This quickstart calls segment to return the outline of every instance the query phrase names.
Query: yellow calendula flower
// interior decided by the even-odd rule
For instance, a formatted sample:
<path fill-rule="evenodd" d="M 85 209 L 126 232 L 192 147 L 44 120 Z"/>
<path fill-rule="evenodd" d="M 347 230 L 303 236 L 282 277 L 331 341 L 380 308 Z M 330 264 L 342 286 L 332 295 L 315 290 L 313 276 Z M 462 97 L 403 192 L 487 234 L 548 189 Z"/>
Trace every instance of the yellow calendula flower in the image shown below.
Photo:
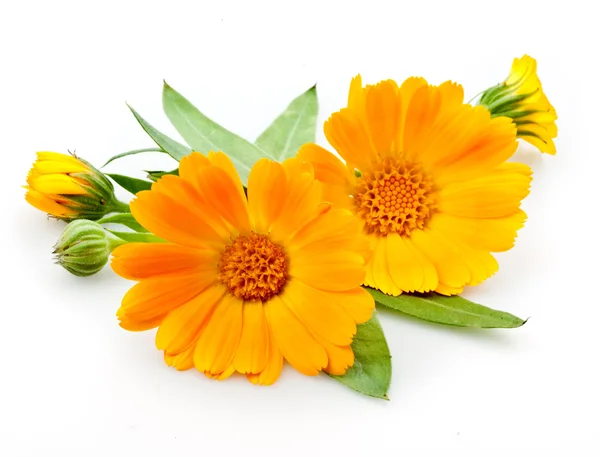
<path fill-rule="evenodd" d="M 466 285 L 477 285 L 497 271 L 498 264 L 490 252 L 506 251 L 512 247 L 517 230 L 523 225 L 526 215 L 520 209 L 521 200 L 528 194 L 531 171 L 527 165 L 505 162 L 517 148 L 515 124 L 507 117 L 492 118 L 485 107 L 463 104 L 463 88 L 449 81 L 437 87 L 429 85 L 423 78 L 410 78 L 400 86 L 390 80 L 363 87 L 360 75 L 351 82 L 348 106 L 333 114 L 325 124 L 325 135 L 345 162 L 313 143 L 301 147 L 298 157 L 313 164 L 316 178 L 326 184 L 326 198 L 340 208 L 346 208 L 358 215 L 370 240 L 372 256 L 368 262 L 365 284 L 392 295 L 408 292 L 436 291 L 448 295 L 460 293 Z"/>
<path fill-rule="evenodd" d="M 355 362 L 351 344 L 357 324 L 369 320 L 374 306 L 373 298 L 360 286 L 364 279 L 364 257 L 367 247 L 358 219 L 345 209 L 334 209 L 323 199 L 321 183 L 315 181 L 312 165 L 291 158 L 282 164 L 263 159 L 256 163 L 250 173 L 246 197 L 239 177 L 230 160 L 223 153 L 194 153 L 180 160 L 179 176 L 165 175 L 147 191 L 140 192 L 131 204 L 132 213 L 141 225 L 169 243 L 134 243 L 117 247 L 113 253 L 112 267 L 117 274 L 139 282 L 125 295 L 117 315 L 123 328 L 136 331 L 159 327 L 156 337 L 156 348 L 163 350 L 166 363 L 180 370 L 196 368 L 211 378 L 225 379 L 235 372 L 244 373 L 252 383 L 267 385 L 274 383 L 280 375 L 284 359 L 305 375 L 316 375 L 322 370 L 332 374 L 342 374 Z"/>
<path fill-rule="evenodd" d="M 511 118 L 517 126 L 517 136 L 537 147 L 542 152 L 555 155 L 556 150 L 553 138 L 557 137 L 557 129 L 556 124 L 557 114 L 544 92 L 539 78 L 537 74 L 537 65 L 536 60 L 526 54 L 524 57 L 514 59 L 509 77 L 502 83 L 487 89 L 480 98 L 479 104 L 488 108 L 493 117 L 504 116 Z"/>
<path fill-rule="evenodd" d="M 34 207 L 56 218 L 68 221 L 76 219 L 83 219 L 96 220 L 108 213 L 115 211 L 128 211 L 128 206 L 115 199 L 113 185 L 104 175 L 83 159 L 74 156 L 53 152 L 37 152 L 37 158 L 27 177 L 27 187 L 26 200 Z"/>

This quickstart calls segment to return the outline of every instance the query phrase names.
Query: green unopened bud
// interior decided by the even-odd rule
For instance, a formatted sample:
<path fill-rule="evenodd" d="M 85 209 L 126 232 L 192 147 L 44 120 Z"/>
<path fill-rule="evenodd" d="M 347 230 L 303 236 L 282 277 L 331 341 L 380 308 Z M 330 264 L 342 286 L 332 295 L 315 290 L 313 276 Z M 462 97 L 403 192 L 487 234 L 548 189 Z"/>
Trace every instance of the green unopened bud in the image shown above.
<path fill-rule="evenodd" d="M 78 276 L 90 276 L 100 271 L 108 261 L 111 252 L 118 246 L 126 243 L 126 242 L 104 229 L 99 223 L 81 219 L 69 223 L 58 241 L 54 247 L 55 261 L 71 273 Z"/>

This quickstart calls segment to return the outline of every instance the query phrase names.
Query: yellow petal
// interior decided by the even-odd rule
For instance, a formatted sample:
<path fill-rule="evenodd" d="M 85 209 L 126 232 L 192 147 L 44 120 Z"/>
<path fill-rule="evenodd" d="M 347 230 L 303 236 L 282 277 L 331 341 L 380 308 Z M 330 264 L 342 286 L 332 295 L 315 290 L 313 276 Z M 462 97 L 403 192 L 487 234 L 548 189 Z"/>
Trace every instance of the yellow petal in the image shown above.
<path fill-rule="evenodd" d="M 56 217 L 61 217 L 75 214 L 75 212 L 63 206 L 44 194 L 28 188 L 25 197 L 27 202 L 39 210 Z"/>
<path fill-rule="evenodd" d="M 306 252 L 299 252 L 290 259 L 289 270 L 290 276 L 297 278 L 309 285 L 313 287 L 325 290 L 339 291 L 350 290 L 360 285 L 365 277 L 364 266 L 364 258 L 359 254 L 355 252 L 334 250 L 323 251 L 321 252 L 309 250 Z"/>
<path fill-rule="evenodd" d="M 410 238 L 400 237 L 397 233 L 387 235 L 387 244 L 389 268 L 390 273 L 395 284 L 404 292 L 425 292 L 434 290 L 438 282 L 438 278 L 437 273 L 431 261 L 424 256 L 414 245 Z"/>
<path fill-rule="evenodd" d="M 38 192 L 46 194 L 79 195 L 87 195 L 88 193 L 75 179 L 69 176 L 60 174 L 50 174 L 48 175 L 38 175 L 30 179 L 29 182 L 30 187 Z"/>

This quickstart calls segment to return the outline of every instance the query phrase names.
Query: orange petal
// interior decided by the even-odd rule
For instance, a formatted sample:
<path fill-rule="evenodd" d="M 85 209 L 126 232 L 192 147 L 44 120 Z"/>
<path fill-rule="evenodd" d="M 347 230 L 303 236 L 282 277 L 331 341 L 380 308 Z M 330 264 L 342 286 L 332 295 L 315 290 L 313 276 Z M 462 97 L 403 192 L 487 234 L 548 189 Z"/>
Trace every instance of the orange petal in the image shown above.
<path fill-rule="evenodd" d="M 243 302 L 234 296 L 226 294 L 222 301 L 217 305 L 205 328 L 200 334 L 194 355 L 194 364 L 198 370 L 208 372 L 212 374 L 221 374 L 232 364 L 240 339 L 242 330 Z"/>
<path fill-rule="evenodd" d="M 252 168 L 249 175 L 248 184 L 248 208 L 258 233 L 269 233 L 272 225 L 279 216 L 285 205 L 285 198 L 287 194 L 287 179 L 285 171 L 281 164 L 265 159 L 260 159 Z"/>
<path fill-rule="evenodd" d="M 216 277 L 219 258 L 219 252 L 215 250 L 200 250 L 172 244 L 160 243 L 131 243 L 116 248 L 113 252 L 111 265 L 115 273 L 127 279 L 138 280 L 155 276 L 195 270 L 207 272 L 212 268 Z"/>
<path fill-rule="evenodd" d="M 170 354 L 166 352 L 164 353 L 164 357 L 165 363 L 169 366 L 174 366 L 177 370 L 182 371 L 188 370 L 194 367 L 193 360 L 193 356 L 195 349 L 196 342 L 194 341 L 189 348 L 182 352 L 178 354 Z"/>
<path fill-rule="evenodd" d="M 269 342 L 269 330 L 264 311 L 262 302 L 258 301 L 244 302 L 243 307 L 243 325 L 242 332 L 238 348 L 232 364 L 239 373 L 253 373 L 257 374 L 264 370 L 268 362 Z"/>
<path fill-rule="evenodd" d="M 327 355 L 322 346 L 318 344 L 303 324 L 298 320 L 284 301 L 287 300 L 285 291 L 281 296 L 275 296 L 265 304 L 265 312 L 271 332 L 273 333 L 276 344 L 287 361 L 297 370 L 306 375 L 317 375 L 327 364 Z"/>
<path fill-rule="evenodd" d="M 247 373 L 247 379 L 254 384 L 259 385 L 272 385 L 279 377 L 281 373 L 283 365 L 283 357 L 274 339 L 273 332 L 269 330 L 268 351 L 268 356 L 266 365 L 262 371 L 259 374 Z"/>
<path fill-rule="evenodd" d="M 250 224 L 247 201 L 244 195 L 239 179 L 237 183 L 226 171 L 216 166 L 212 166 L 198 170 L 199 185 L 201 192 L 212 207 L 217 212 L 238 232 L 250 232 Z"/>
<path fill-rule="evenodd" d="M 144 279 L 129 290 L 124 297 L 117 314 L 120 319 L 134 322 L 147 321 L 157 318 L 185 303 L 205 289 L 217 279 L 213 274 L 200 275 L 196 270 L 192 272 L 168 275 Z"/>
<path fill-rule="evenodd" d="M 156 335 L 156 345 L 159 350 L 164 350 L 170 353 L 180 353 L 190 346 L 193 342 L 197 340 L 200 332 L 210 315 L 226 293 L 225 286 L 215 284 L 204 291 L 183 305 L 169 312 L 161 324 Z"/>
<path fill-rule="evenodd" d="M 365 276 L 364 265 L 364 258 L 359 253 L 347 251 L 334 250 L 320 251 L 307 250 L 304 252 L 298 252 L 290 259 L 289 270 L 290 276 L 297 278 L 309 285 L 313 287 L 325 290 L 338 291 L 350 290 L 360 285 L 363 281 Z"/>
<path fill-rule="evenodd" d="M 184 199 L 180 198 L 176 200 L 166 195 L 170 187 L 177 191 L 176 195 L 179 197 L 179 186 L 173 184 L 176 180 L 167 180 L 163 184 L 162 180 L 153 185 L 153 190 L 139 192 L 130 205 L 131 211 L 136 220 L 145 228 L 159 237 L 177 244 L 195 248 L 204 248 L 208 246 L 220 246 L 224 243 L 222 236 L 205 220 L 199 216 L 193 208 L 195 202 L 192 194 L 188 194 L 189 198 Z M 159 183 L 161 191 L 154 190 Z"/>
<path fill-rule="evenodd" d="M 345 346 L 350 344 L 356 332 L 356 325 L 354 321 L 337 302 L 327 300 L 331 295 L 313 288 L 292 277 L 285 285 L 286 303 L 295 316 L 299 319 L 310 332 L 335 345 Z"/>

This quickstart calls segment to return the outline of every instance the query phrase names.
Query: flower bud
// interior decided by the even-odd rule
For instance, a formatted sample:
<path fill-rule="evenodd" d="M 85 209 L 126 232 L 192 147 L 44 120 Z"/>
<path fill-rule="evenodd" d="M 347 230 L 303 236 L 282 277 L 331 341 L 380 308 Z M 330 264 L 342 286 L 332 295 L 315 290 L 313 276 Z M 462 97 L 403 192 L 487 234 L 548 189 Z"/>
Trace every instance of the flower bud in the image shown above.
<path fill-rule="evenodd" d="M 51 216 L 67 221 L 78 219 L 97 220 L 111 212 L 121 212 L 127 210 L 127 206 L 117 200 L 114 194 L 114 187 L 107 177 L 84 160 L 71 155 L 67 155 L 53 152 L 38 152 L 37 157 L 27 177 L 27 188 L 26 200 L 33 206 L 47 213 Z"/>
<path fill-rule="evenodd" d="M 543 91 L 542 86 L 537 74 L 537 62 L 531 57 L 526 55 L 521 58 L 514 59 L 510 74 L 505 81 L 484 91 L 478 103 L 488 109 L 493 117 L 503 116 L 512 119 L 517 127 L 517 136 L 537 147 L 543 153 L 556 154 L 556 148 L 553 140 L 557 135 L 556 119 L 558 115 Z"/>
<path fill-rule="evenodd" d="M 90 276 L 100 271 L 108 261 L 111 252 L 118 246 L 127 242 L 105 230 L 100 224 L 89 220 L 79 219 L 68 224 L 54 248 L 53 254 L 55 254 L 56 262 L 73 274 L 79 276 Z"/>

